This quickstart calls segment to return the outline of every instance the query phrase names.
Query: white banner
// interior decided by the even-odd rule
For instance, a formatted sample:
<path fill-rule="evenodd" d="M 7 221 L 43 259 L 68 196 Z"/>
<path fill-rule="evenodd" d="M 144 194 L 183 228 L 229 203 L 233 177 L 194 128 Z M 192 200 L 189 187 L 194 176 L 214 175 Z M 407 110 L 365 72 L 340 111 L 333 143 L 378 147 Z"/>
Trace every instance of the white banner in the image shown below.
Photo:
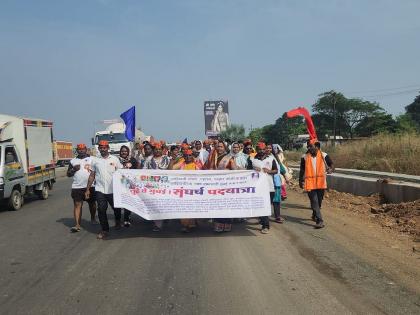
<path fill-rule="evenodd" d="M 120 169 L 113 176 L 114 201 L 115 207 L 127 209 L 148 220 L 191 218 L 237 218 L 267 216 L 271 215 L 271 208 L 268 183 L 266 174 L 253 171 L 171 171 L 157 170 L 138 170 Z"/>

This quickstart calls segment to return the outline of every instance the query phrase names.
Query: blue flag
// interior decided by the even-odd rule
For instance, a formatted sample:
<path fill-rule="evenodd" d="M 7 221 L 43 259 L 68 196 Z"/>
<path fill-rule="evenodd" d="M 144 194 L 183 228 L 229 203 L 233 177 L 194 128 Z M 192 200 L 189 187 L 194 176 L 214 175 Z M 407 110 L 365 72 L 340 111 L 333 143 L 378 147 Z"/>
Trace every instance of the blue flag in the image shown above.
<path fill-rule="evenodd" d="M 135 138 L 135 112 L 135 106 L 132 106 L 132 107 L 120 115 L 124 122 L 126 127 L 125 134 L 126 138 L 130 141 L 133 141 Z"/>

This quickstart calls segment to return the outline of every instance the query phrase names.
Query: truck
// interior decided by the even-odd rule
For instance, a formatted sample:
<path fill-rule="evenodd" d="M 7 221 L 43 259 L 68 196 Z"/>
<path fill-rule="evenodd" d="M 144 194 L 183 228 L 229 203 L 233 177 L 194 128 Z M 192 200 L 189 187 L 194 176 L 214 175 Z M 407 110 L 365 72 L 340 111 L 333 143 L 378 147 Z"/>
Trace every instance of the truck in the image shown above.
<path fill-rule="evenodd" d="M 54 159 L 56 166 L 63 166 L 68 165 L 70 161 L 74 156 L 73 146 L 72 142 L 56 140 L 53 142 L 54 154 Z"/>
<path fill-rule="evenodd" d="M 120 148 L 124 145 L 130 148 L 130 151 L 132 151 L 135 142 L 141 142 L 147 138 L 142 131 L 136 129 L 135 134 L 135 140 L 132 142 L 127 139 L 125 135 L 125 124 L 121 122 L 116 122 L 109 125 L 105 130 L 96 132 L 94 138 L 92 138 L 93 151 L 94 151 L 92 155 L 98 155 L 99 153 L 98 147 L 99 141 L 104 140 L 109 141 L 110 150 L 110 154 L 115 155 L 119 155 Z"/>
<path fill-rule="evenodd" d="M 6 202 L 12 210 L 17 210 L 21 208 L 24 203 L 24 198 L 34 194 L 43 200 L 47 199 L 56 179 L 54 158 L 53 157 L 53 122 L 41 119 L 27 118 L 0 114 L 0 202 Z"/>

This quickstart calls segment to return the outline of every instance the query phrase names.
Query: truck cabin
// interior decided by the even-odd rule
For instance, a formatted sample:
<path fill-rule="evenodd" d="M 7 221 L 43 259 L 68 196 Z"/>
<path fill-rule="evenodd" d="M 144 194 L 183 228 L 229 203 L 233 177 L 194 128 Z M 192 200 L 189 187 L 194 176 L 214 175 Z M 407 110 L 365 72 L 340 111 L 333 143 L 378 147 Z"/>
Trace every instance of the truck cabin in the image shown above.
<path fill-rule="evenodd" d="M 98 145 L 99 142 L 103 140 L 105 140 L 109 142 L 110 143 L 123 143 L 128 142 L 130 141 L 126 138 L 124 133 L 108 133 L 106 134 L 97 134 L 93 140 L 92 138 L 92 144 L 94 145 Z"/>
<path fill-rule="evenodd" d="M 4 165 L 7 165 L 17 163 L 19 162 L 19 160 L 15 150 L 14 146 L 10 145 L 6 145 L 3 143 L 4 144 L 0 144 L 0 165 L 2 165 L 3 159 L 2 160 L 3 154 L 2 156 L 3 148 L 4 146 Z"/>

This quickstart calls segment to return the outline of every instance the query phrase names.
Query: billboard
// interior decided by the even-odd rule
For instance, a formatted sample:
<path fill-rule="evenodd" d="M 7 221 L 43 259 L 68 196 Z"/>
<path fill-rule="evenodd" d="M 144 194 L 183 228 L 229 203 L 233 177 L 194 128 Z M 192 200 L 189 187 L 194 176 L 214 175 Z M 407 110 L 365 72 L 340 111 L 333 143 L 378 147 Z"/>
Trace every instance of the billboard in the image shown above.
<path fill-rule="evenodd" d="M 221 132 L 226 130 L 230 125 L 229 113 L 228 108 L 228 101 L 222 101 L 205 101 L 204 104 L 205 126 L 205 132 L 206 136 L 218 136 Z"/>

